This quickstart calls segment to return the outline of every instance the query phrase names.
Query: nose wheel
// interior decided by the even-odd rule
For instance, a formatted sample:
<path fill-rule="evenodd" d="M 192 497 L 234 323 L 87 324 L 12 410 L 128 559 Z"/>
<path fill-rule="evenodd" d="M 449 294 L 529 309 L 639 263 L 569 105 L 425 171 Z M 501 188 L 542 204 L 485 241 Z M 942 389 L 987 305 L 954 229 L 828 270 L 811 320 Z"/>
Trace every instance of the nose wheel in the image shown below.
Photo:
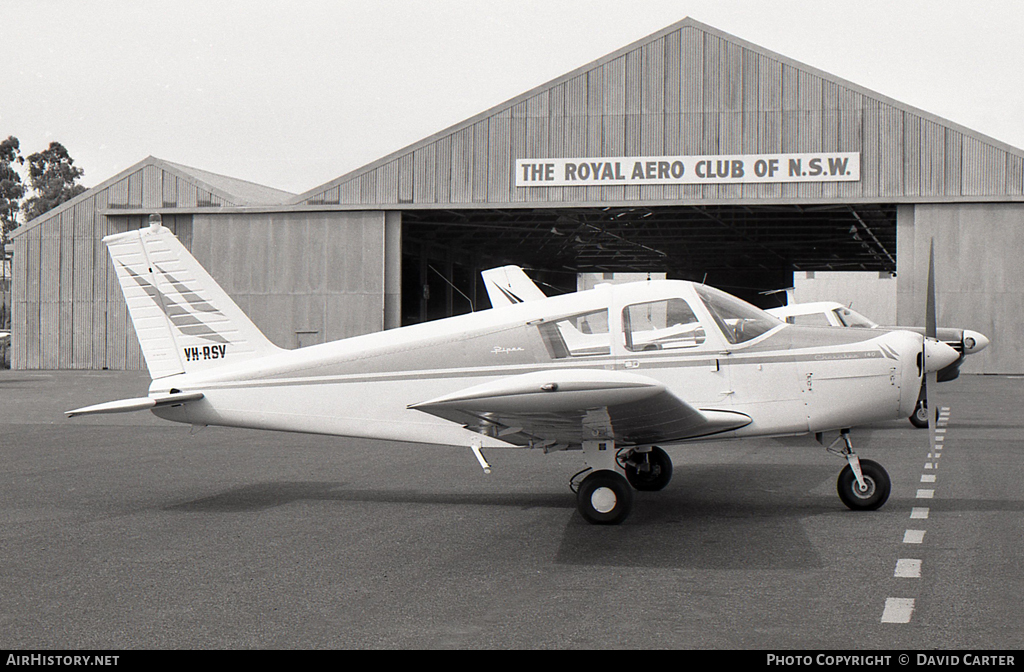
<path fill-rule="evenodd" d="M 914 412 L 909 418 L 910 422 L 917 428 L 927 428 L 929 425 L 929 415 L 927 401 L 919 400 L 915 408 Z"/>
<path fill-rule="evenodd" d="M 875 510 L 881 507 L 888 499 L 891 487 L 890 479 L 886 471 L 876 462 L 869 460 L 860 460 L 860 468 L 863 476 L 859 482 L 851 466 L 847 465 L 840 474 L 837 480 L 837 489 L 839 497 L 847 507 L 853 510 Z"/>
<path fill-rule="evenodd" d="M 848 429 L 843 429 L 841 435 L 825 450 L 846 459 L 848 463 L 841 472 L 837 480 L 837 492 L 842 502 L 852 510 L 876 510 L 885 504 L 891 492 L 891 480 L 885 469 L 879 464 L 871 460 L 862 460 L 854 453 Z M 841 448 L 835 447 L 841 443 L 843 444 Z"/>

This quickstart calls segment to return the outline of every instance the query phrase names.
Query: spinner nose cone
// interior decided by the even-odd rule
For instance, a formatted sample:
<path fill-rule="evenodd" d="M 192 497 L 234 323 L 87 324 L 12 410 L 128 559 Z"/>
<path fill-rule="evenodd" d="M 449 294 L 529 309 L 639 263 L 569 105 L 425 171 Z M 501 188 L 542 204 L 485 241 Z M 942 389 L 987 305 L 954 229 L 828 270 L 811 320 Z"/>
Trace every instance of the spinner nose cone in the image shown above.
<path fill-rule="evenodd" d="M 986 348 L 990 342 L 988 338 L 981 333 L 971 330 L 964 330 L 962 341 L 964 354 L 974 354 Z"/>
<path fill-rule="evenodd" d="M 956 350 L 944 342 L 930 338 L 926 338 L 924 346 L 925 358 L 926 362 L 925 369 L 927 373 L 931 373 L 936 372 L 957 361 L 960 356 Z"/>

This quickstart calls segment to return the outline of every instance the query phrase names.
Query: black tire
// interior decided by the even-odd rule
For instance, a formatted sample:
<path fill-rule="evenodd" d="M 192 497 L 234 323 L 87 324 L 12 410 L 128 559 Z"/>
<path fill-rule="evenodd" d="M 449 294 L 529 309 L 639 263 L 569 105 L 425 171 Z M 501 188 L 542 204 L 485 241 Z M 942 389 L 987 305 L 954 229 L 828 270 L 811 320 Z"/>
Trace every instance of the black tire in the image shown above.
<path fill-rule="evenodd" d="M 919 401 L 913 413 L 908 420 L 917 428 L 927 428 L 929 425 L 929 415 L 927 405 L 923 402 Z"/>
<path fill-rule="evenodd" d="M 659 447 L 654 446 L 648 453 L 635 453 L 630 457 L 634 460 L 645 462 L 644 466 L 638 467 L 627 462 L 624 469 L 627 480 L 637 491 L 659 491 L 668 485 L 672 477 L 673 467 L 671 460 L 667 453 Z"/>
<path fill-rule="evenodd" d="M 853 510 L 876 510 L 885 504 L 891 491 L 891 482 L 889 476 L 882 466 L 871 460 L 860 460 L 860 466 L 867 490 L 862 492 L 851 467 L 847 465 L 840 474 L 837 480 L 837 490 L 840 498 L 847 507 Z"/>
<path fill-rule="evenodd" d="M 613 525 L 622 523 L 631 512 L 633 501 L 633 491 L 626 479 L 618 473 L 608 470 L 601 470 L 591 474 L 584 479 L 577 493 L 577 504 L 579 512 L 586 521 L 593 524 Z"/>

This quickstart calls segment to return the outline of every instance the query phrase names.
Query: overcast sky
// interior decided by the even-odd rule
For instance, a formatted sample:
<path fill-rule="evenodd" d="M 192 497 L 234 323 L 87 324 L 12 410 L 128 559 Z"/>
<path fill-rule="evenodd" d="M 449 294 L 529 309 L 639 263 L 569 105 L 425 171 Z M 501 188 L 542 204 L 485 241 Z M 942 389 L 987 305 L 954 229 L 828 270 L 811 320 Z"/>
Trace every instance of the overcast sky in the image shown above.
<path fill-rule="evenodd" d="M 0 138 L 19 137 L 23 156 L 44 149 L 51 140 L 61 141 L 85 173 L 83 184 L 91 187 L 150 155 L 300 194 L 688 17 L 1020 148 L 1024 145 L 1024 0 L 867 0 L 335 0 L 158 0 L 0 0 Z"/>

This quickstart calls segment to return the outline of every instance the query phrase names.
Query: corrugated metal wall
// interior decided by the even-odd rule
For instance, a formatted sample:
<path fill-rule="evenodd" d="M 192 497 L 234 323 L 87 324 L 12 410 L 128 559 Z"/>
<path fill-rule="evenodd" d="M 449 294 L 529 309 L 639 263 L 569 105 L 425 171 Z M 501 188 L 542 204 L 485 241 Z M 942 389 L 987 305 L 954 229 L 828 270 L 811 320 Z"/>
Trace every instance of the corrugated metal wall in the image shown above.
<path fill-rule="evenodd" d="M 384 267 L 385 263 L 384 212 L 357 212 L 209 214 L 195 214 L 192 253 L 272 342 L 288 349 L 382 330 L 384 326 Z"/>
<path fill-rule="evenodd" d="M 671 28 L 371 165 L 304 194 L 304 204 L 414 204 L 654 202 L 747 199 L 852 199 L 1024 195 L 1024 155 L 965 132 L 942 121 L 687 19 Z M 782 184 L 515 188 L 512 167 L 518 158 L 774 153 L 824 151 L 861 152 L 860 182 Z"/>

